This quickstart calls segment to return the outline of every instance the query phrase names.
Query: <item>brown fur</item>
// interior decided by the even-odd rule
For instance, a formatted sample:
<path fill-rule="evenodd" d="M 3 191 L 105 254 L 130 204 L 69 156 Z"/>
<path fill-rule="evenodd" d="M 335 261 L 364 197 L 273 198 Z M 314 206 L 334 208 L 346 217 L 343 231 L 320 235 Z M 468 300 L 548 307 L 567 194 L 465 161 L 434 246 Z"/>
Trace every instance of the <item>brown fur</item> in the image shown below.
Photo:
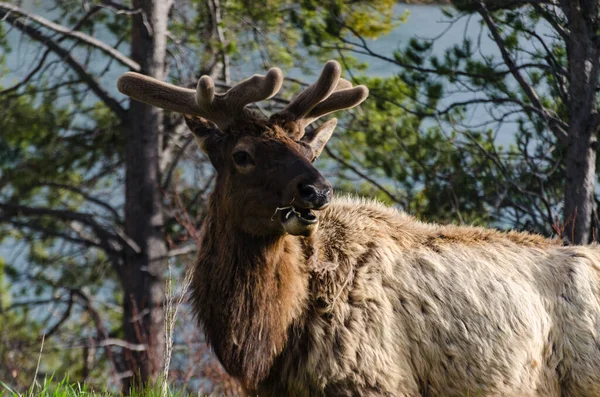
<path fill-rule="evenodd" d="M 600 250 L 596 247 L 562 247 L 558 241 L 524 233 L 498 231 L 475 227 L 430 225 L 375 202 L 349 198 L 337 198 L 319 213 L 319 224 L 304 235 L 288 235 L 283 225 L 285 213 L 278 208 L 299 204 L 298 193 L 302 182 L 327 186 L 321 175 L 311 164 L 334 125 L 311 134 L 311 142 L 294 140 L 282 126 L 254 118 L 229 125 L 224 133 L 209 129 L 197 119 L 186 119 L 217 171 L 217 179 L 201 234 L 201 247 L 195 268 L 191 294 L 192 305 L 211 345 L 226 370 L 240 380 L 250 395 L 273 396 L 481 396 L 600 397 Z M 240 165 L 234 154 L 242 149 L 251 159 L 250 165 Z"/>
<path fill-rule="evenodd" d="M 275 354 L 281 351 L 285 344 L 288 324 L 301 313 L 306 289 L 306 281 L 298 262 L 299 248 L 297 242 L 267 237 L 256 237 L 228 229 L 228 225 L 207 221 L 202 232 L 202 248 L 193 282 L 194 307 L 205 326 L 206 336 L 230 373 L 242 379 L 246 385 L 255 385 L 267 376 L 271 368 Z M 212 213 L 218 213 L 215 204 L 211 204 Z M 224 245 L 222 238 L 228 239 Z"/>
<path fill-rule="evenodd" d="M 319 79 L 268 121 L 252 115 L 243 105 L 275 95 L 284 78 L 276 67 L 263 76 L 253 76 L 224 93 L 213 96 L 214 82 L 206 75 L 200 79 L 197 90 L 182 89 L 135 73 L 127 73 L 119 79 L 119 89 L 134 98 L 173 111 L 206 117 L 219 125 L 220 131 L 197 118 L 185 119 L 217 171 L 216 184 L 204 223 L 191 292 L 192 304 L 207 337 L 225 368 L 242 382 L 250 394 L 266 396 L 431 396 L 585 397 L 600 396 L 600 251 L 597 246 L 563 247 L 558 242 L 522 233 L 506 233 L 480 228 L 426 224 L 375 202 L 346 198 L 330 201 L 330 185 L 311 164 L 322 150 L 337 122 L 332 119 L 306 135 L 303 129 L 315 119 L 336 110 L 354 107 L 366 99 L 368 89 L 340 79 L 341 67 L 335 60 L 327 63 Z M 312 215 L 319 209 L 319 221 Z"/>
<path fill-rule="evenodd" d="M 528 234 L 462 226 L 442 226 L 422 223 L 407 215 L 373 202 L 349 198 L 336 199 L 320 215 L 319 229 L 309 237 L 286 235 L 273 217 L 275 208 L 290 201 L 283 192 L 304 174 L 320 177 L 305 158 L 310 159 L 311 152 L 285 135 L 279 127 L 257 124 L 265 133 L 240 130 L 221 138 L 218 157 L 211 155 L 219 174 L 202 232 L 202 245 L 196 266 L 191 300 L 210 343 L 227 371 L 238 378 L 252 394 L 271 396 L 352 396 L 375 395 L 406 396 L 600 396 L 600 292 L 599 253 L 596 247 L 562 247 L 559 242 Z M 269 157 L 255 174 L 238 175 L 228 156 L 242 139 L 257 155 Z M 269 174 L 264 181 L 258 172 Z"/>

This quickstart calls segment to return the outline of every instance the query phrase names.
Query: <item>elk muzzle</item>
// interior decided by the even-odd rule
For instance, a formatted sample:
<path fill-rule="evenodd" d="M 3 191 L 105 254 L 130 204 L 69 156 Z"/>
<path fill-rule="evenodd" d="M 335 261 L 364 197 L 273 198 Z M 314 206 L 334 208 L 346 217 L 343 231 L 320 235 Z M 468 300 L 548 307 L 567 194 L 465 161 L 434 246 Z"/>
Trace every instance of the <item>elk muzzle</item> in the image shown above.
<path fill-rule="evenodd" d="M 323 177 L 319 173 L 309 180 L 304 178 L 297 183 L 293 184 L 294 188 L 294 192 L 291 200 L 288 206 L 282 208 L 280 219 L 283 227 L 286 232 L 293 235 L 299 235 L 308 236 L 316 231 L 318 224 L 318 216 L 313 212 L 324 209 L 329 205 L 332 195 L 332 188 L 330 183 Z"/>
<path fill-rule="evenodd" d="M 304 183 L 299 183 L 298 188 L 297 200 L 298 205 L 305 208 L 319 210 L 324 208 L 329 205 L 332 193 L 331 185 L 327 181 L 323 180 L 325 183 L 316 184 Z"/>

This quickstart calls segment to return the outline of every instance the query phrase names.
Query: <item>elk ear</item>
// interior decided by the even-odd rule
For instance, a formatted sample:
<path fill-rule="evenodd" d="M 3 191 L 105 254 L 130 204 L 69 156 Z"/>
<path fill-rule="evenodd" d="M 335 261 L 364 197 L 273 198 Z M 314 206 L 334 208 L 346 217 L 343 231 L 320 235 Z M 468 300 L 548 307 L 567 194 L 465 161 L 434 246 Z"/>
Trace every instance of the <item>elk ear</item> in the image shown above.
<path fill-rule="evenodd" d="M 220 155 L 221 151 L 217 149 L 222 141 L 223 135 L 217 127 L 209 121 L 197 116 L 192 116 L 184 114 L 184 117 L 187 125 L 193 134 L 198 145 L 203 152 L 207 154 L 212 163 L 215 168 L 222 163 Z"/>
<path fill-rule="evenodd" d="M 337 124 L 337 118 L 333 118 L 323 124 L 318 128 L 311 133 L 307 133 L 302 137 L 301 141 L 307 143 L 311 148 L 313 152 L 315 159 L 319 156 L 327 143 L 331 137 L 334 130 Z"/>

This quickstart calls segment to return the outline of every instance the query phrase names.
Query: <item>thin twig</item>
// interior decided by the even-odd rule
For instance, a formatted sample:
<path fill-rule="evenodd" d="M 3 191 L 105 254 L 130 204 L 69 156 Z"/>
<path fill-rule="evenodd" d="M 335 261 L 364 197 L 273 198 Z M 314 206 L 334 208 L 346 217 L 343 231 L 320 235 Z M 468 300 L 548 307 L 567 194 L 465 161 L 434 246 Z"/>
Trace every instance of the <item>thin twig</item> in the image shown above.
<path fill-rule="evenodd" d="M 119 103 L 116 99 L 111 96 L 107 91 L 100 86 L 95 77 L 86 70 L 85 66 L 78 62 L 68 50 L 60 45 L 49 36 L 43 33 L 40 30 L 28 25 L 17 17 L 11 13 L 5 13 L 4 19 L 13 26 L 29 36 L 30 38 L 43 44 L 58 56 L 78 75 L 98 98 L 122 120 L 126 120 L 127 112 Z M 0 7 L 0 17 L 4 12 Z"/>
<path fill-rule="evenodd" d="M 326 153 L 335 160 L 365 180 L 370 183 L 385 194 L 394 202 L 402 205 L 403 203 L 400 199 L 376 181 L 358 169 L 354 166 L 332 152 L 329 148 L 325 147 Z"/>
<path fill-rule="evenodd" d="M 529 85 L 516 66 L 504 43 L 504 41 L 495 22 L 491 17 L 483 1 L 481 1 L 478 11 L 484 21 L 500 51 L 502 58 L 513 76 L 534 106 L 540 110 L 550 129 L 557 137 L 561 142 L 566 143 L 569 136 L 562 126 L 557 123 L 557 119 L 548 113 L 548 111 L 543 105 L 537 94 L 531 85 Z"/>

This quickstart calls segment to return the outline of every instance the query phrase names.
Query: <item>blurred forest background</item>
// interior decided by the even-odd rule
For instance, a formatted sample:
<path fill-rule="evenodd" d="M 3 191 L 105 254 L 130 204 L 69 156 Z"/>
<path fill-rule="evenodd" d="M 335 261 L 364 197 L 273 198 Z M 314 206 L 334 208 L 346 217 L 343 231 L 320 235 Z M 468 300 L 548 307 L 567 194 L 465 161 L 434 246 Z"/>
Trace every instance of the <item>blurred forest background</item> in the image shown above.
<path fill-rule="evenodd" d="M 192 392 L 236 394 L 239 386 L 220 369 L 183 303 L 176 322 L 164 302 L 177 303 L 181 297 L 185 270 L 193 261 L 198 233 L 214 176 L 210 164 L 194 144 L 181 116 L 131 101 L 116 91 L 116 78 L 130 69 L 183 86 L 194 86 L 201 74 L 211 75 L 223 91 L 232 83 L 277 65 L 288 76 L 278 97 L 260 105 L 266 114 L 280 108 L 307 83 L 311 83 L 327 59 L 340 60 L 347 78 L 370 87 L 370 97 L 360 108 L 342 115 L 338 128 L 318 166 L 333 183 L 337 193 L 352 192 L 376 198 L 428 221 L 520 229 L 562 238 L 566 245 L 598 240 L 597 144 L 600 59 L 598 1 L 594 0 L 457 0 L 449 5 L 400 4 L 392 0 L 39 0 L 0 2 L 0 380 L 15 390 L 25 390 L 33 379 L 43 338 L 44 347 L 37 375 L 87 382 L 90 386 L 118 390 L 135 380 L 153 381 L 163 374 L 166 352 L 173 352 L 168 372 L 169 384 Z"/>

